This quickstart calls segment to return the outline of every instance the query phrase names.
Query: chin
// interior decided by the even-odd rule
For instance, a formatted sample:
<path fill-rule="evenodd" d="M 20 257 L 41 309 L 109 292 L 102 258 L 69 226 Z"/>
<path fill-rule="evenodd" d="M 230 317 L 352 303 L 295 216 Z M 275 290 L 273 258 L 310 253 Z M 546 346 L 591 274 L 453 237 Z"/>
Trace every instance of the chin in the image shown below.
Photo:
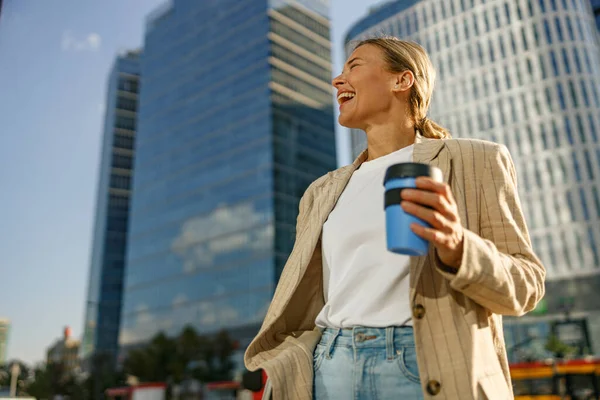
<path fill-rule="evenodd" d="M 339 118 L 338 116 L 338 121 L 341 126 L 351 129 L 362 129 L 362 124 L 354 118 L 351 117 L 351 116 L 340 113 Z"/>

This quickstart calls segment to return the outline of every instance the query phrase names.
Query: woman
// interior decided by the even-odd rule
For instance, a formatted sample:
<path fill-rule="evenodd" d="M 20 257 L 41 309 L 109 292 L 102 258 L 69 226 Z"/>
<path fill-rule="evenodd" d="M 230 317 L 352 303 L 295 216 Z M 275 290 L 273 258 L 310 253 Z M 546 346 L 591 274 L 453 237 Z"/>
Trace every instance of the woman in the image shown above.
<path fill-rule="evenodd" d="M 426 118 L 436 76 L 426 52 L 419 45 L 394 38 L 377 38 L 361 41 L 347 61 L 342 73 L 333 80 L 340 105 L 340 125 L 366 131 L 368 147 L 353 164 L 329 173 L 309 186 L 300 203 L 295 246 L 285 267 L 262 328 L 245 353 L 246 367 L 266 370 L 274 399 L 391 399 L 504 399 L 513 398 L 502 330 L 502 315 L 519 316 L 534 308 L 543 295 L 545 271 L 532 249 L 517 193 L 515 169 L 505 146 L 483 141 L 450 139 L 447 131 Z M 431 224 L 432 228 L 411 227 L 415 233 L 431 242 L 428 256 L 408 257 L 386 251 L 383 176 L 388 165 L 408 161 L 427 163 L 442 169 L 444 182 L 419 177 L 416 189 L 401 191 L 403 210 Z"/>

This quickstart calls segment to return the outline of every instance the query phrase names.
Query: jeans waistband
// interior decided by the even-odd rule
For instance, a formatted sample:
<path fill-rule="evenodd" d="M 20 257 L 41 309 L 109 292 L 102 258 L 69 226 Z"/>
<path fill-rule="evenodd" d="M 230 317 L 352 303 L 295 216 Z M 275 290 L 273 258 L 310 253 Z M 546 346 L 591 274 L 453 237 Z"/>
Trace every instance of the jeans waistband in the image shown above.
<path fill-rule="evenodd" d="M 379 328 L 357 326 L 350 328 L 328 328 L 322 329 L 322 336 L 319 344 L 327 346 L 326 353 L 330 354 L 333 347 L 347 347 L 357 350 L 361 348 L 385 348 L 388 359 L 392 359 L 397 349 L 407 346 L 414 346 L 414 339 L 413 328 L 410 326 Z"/>

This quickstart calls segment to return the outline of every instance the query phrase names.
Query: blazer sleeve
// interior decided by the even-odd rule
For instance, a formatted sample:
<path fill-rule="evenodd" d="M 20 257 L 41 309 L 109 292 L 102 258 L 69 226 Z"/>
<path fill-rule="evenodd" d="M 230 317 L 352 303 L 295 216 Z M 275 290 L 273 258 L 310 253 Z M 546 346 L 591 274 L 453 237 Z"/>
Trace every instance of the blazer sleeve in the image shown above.
<path fill-rule="evenodd" d="M 480 186 L 480 211 L 479 215 L 480 235 L 465 228 L 462 259 L 459 269 L 452 271 L 438 259 L 436 263 L 438 269 L 450 282 L 452 288 L 461 292 L 482 306 L 497 314 L 520 316 L 535 308 L 545 291 L 545 269 L 533 251 L 517 192 L 515 167 L 507 149 L 504 145 L 495 145 L 490 154 L 486 151 L 485 167 Z"/>

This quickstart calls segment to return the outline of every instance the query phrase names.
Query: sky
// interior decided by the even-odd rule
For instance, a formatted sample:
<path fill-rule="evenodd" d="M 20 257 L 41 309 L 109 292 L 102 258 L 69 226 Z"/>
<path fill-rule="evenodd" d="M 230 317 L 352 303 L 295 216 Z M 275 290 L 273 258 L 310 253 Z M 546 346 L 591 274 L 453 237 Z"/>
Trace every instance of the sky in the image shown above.
<path fill-rule="evenodd" d="M 74 337 L 81 337 L 88 275 L 107 77 L 115 56 L 125 50 L 142 46 L 145 16 L 165 0 L 113 0 L 91 1 L 69 0 L 4 0 L 0 21 L 0 318 L 9 318 L 12 324 L 8 346 L 8 359 L 20 359 L 31 364 L 44 360 L 47 348 L 60 337 L 65 326 L 71 326 Z M 334 73 L 339 72 L 344 61 L 343 38 L 350 26 L 382 0 L 331 0 Z M 348 132 L 338 126 L 336 133 L 338 145 L 338 164 L 350 163 Z"/>

